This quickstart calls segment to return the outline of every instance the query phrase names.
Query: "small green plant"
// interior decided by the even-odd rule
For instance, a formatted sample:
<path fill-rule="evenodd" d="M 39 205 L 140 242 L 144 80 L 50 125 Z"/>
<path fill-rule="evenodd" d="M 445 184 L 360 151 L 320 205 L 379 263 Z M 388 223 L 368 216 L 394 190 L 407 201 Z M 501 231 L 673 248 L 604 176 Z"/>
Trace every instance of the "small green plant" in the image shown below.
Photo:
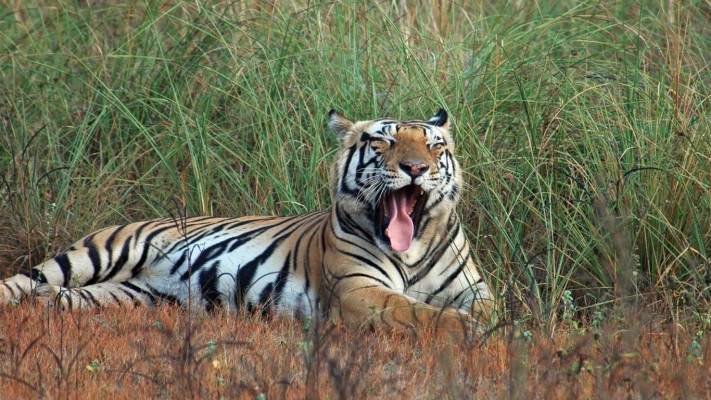
<path fill-rule="evenodd" d="M 577 319 L 577 308 L 574 302 L 571 290 L 564 290 L 562 294 L 561 300 L 563 307 L 563 311 L 562 320 L 568 323 L 576 330 L 580 330 L 580 325 Z"/>
<path fill-rule="evenodd" d="M 514 338 L 518 339 L 522 339 L 524 341 L 529 344 L 533 344 L 533 336 L 531 331 L 522 327 L 523 326 L 521 322 L 516 319 L 513 323 L 513 332 Z"/>
<path fill-rule="evenodd" d="M 605 319 L 605 315 L 601 310 L 597 309 L 595 309 L 592 314 L 591 325 L 595 328 L 600 328 L 601 324 Z"/>
<path fill-rule="evenodd" d="M 302 340 L 299 342 L 298 347 L 302 354 L 307 355 L 312 348 L 312 332 L 313 320 L 310 316 L 304 320 L 303 325 L 301 329 L 301 332 L 303 336 Z"/>
<path fill-rule="evenodd" d="M 97 373 L 101 371 L 102 367 L 100 361 L 96 359 L 94 359 L 90 364 L 86 365 L 86 369 L 92 374 L 92 379 L 97 379 Z"/>
<path fill-rule="evenodd" d="M 213 378 L 213 382 L 219 386 L 224 386 L 226 382 L 225 378 L 221 376 L 220 376 Z"/>
<path fill-rule="evenodd" d="M 533 339 L 533 338 L 532 334 L 530 330 L 526 330 L 521 333 L 522 338 L 528 343 L 532 343 Z"/>
<path fill-rule="evenodd" d="M 204 347 L 206 351 L 202 358 L 205 359 L 212 360 L 215 355 L 217 351 L 217 346 L 216 342 L 211 340 L 212 341 L 208 341 L 208 342 Z"/>
<path fill-rule="evenodd" d="M 91 372 L 96 372 L 101 370 L 101 366 L 100 362 L 96 359 L 94 359 L 91 363 L 86 366 L 86 369 Z"/>
<path fill-rule="evenodd" d="M 686 357 L 686 362 L 699 362 L 704 358 L 704 353 L 703 344 L 705 340 L 705 334 L 703 330 L 699 330 L 692 336 L 691 342 L 687 351 L 688 353 Z"/>

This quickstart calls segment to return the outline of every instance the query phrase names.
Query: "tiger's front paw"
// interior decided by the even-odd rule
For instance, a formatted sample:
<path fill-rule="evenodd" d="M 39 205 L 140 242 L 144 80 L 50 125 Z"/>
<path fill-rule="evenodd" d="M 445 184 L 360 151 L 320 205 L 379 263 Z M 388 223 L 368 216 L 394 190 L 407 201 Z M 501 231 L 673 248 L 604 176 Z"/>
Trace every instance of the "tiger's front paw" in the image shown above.
<path fill-rule="evenodd" d="M 64 311 L 65 310 L 70 310 L 77 306 L 73 305 L 71 289 L 63 288 L 65 287 L 43 284 L 34 288 L 31 298 L 33 302 L 47 309 L 58 310 Z"/>
<path fill-rule="evenodd" d="M 46 284 L 41 284 L 36 286 L 33 290 L 32 296 L 36 299 L 42 299 L 47 298 L 52 300 L 57 297 L 58 291 L 58 287 Z"/>
<path fill-rule="evenodd" d="M 34 304 L 38 304 L 46 308 L 54 308 L 54 303 L 58 292 L 56 288 L 50 285 L 45 284 L 41 284 L 33 287 L 32 291 L 28 294 L 27 299 Z"/>
<path fill-rule="evenodd" d="M 436 320 L 436 330 L 445 337 L 449 341 L 453 343 L 463 343 L 478 339 L 486 333 L 486 326 L 467 313 L 457 309 L 444 309 Z"/>

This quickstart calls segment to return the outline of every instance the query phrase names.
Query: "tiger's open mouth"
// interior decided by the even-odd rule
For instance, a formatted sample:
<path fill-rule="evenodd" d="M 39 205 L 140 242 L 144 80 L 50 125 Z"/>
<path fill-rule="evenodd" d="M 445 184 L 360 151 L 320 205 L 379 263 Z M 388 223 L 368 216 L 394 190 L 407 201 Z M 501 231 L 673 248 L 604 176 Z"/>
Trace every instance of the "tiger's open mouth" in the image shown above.
<path fill-rule="evenodd" d="M 389 239 L 391 247 L 395 252 L 403 252 L 409 249 L 413 239 L 415 230 L 418 225 L 422 212 L 427 201 L 427 195 L 419 185 L 410 185 L 389 193 L 385 195 L 378 208 L 378 213 L 377 217 L 382 236 Z"/>

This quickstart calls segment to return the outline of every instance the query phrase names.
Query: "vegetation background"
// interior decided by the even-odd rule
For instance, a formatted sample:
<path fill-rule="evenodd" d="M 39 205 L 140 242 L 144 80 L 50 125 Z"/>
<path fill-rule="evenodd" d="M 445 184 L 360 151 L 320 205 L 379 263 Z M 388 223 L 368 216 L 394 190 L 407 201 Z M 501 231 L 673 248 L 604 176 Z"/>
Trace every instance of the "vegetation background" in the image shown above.
<path fill-rule="evenodd" d="M 0 309 L 0 391 L 11 397 L 90 397 L 111 392 L 128 398 L 140 390 L 157 397 L 370 397 L 393 396 L 431 398 L 443 393 L 451 397 L 710 397 L 709 340 L 711 325 L 711 3 L 707 1 L 636 0 L 608 1 L 265 1 L 67 2 L 6 0 L 0 3 L 0 272 L 7 277 L 58 253 L 80 237 L 103 226 L 182 213 L 193 215 L 296 214 L 329 207 L 328 167 L 338 142 L 326 128 L 327 111 L 333 107 L 355 120 L 377 117 L 428 118 L 441 106 L 449 110 L 467 185 L 461 208 L 476 259 L 499 296 L 499 322 L 486 342 L 455 351 L 425 336 L 416 340 L 345 332 L 338 327 L 226 317 L 204 318 L 173 309 L 95 312 L 82 315 L 45 313 L 31 305 Z"/>

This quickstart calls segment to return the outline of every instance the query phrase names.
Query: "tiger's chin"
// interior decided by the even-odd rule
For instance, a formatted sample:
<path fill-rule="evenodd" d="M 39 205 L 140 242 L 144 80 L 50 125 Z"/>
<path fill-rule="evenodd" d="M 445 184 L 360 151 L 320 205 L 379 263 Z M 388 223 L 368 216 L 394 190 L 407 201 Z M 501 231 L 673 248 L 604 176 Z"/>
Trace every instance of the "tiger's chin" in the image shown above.
<path fill-rule="evenodd" d="M 412 242 L 429 195 L 418 185 L 412 184 L 386 194 L 378 206 L 377 215 L 377 225 L 380 230 L 379 235 L 389 242 L 391 249 L 396 252 L 403 252 L 408 250 Z"/>

